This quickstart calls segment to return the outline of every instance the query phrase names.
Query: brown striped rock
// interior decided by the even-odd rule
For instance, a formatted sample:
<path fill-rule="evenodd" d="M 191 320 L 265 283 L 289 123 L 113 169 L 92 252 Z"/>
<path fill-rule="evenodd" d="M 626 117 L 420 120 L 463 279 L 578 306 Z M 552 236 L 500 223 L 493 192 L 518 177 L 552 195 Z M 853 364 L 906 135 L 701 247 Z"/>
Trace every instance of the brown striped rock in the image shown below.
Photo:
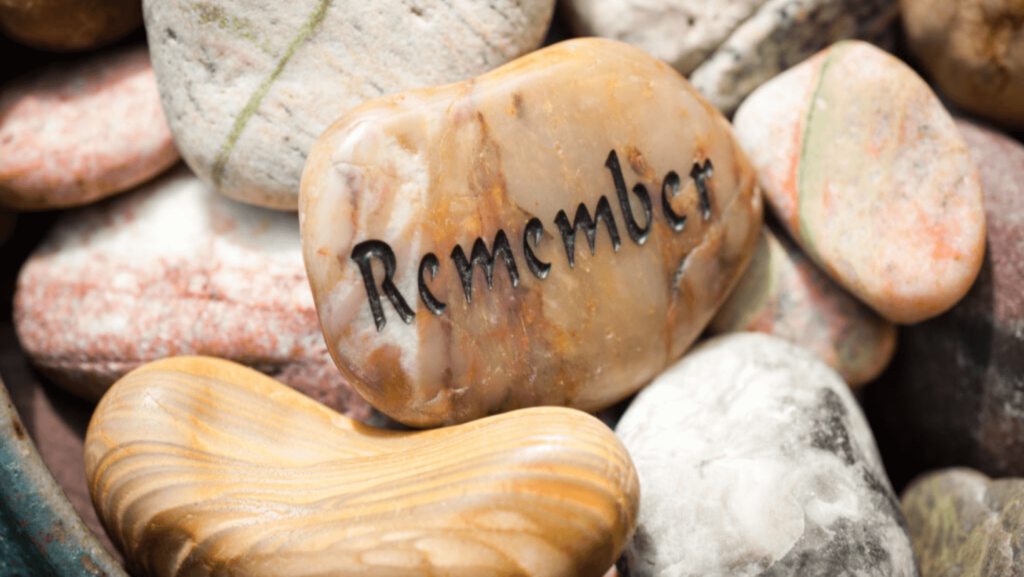
<path fill-rule="evenodd" d="M 964 297 L 978 273 L 984 256 L 985 220 L 978 170 L 951 118 L 927 84 L 902 61 L 863 42 L 842 42 L 763 85 L 744 102 L 734 120 L 736 136 L 756 167 L 766 200 L 804 251 L 841 285 L 893 323 L 912 324 L 940 314 Z"/>
<path fill-rule="evenodd" d="M 169 124 L 185 159 L 197 174 L 228 196 L 254 204 L 294 211 L 298 203 L 299 183 L 306 157 L 320 133 L 341 115 L 365 101 L 385 94 L 462 80 L 478 75 L 539 47 L 550 22 L 556 0 L 447 0 L 440 2 L 393 0 L 298 0 L 290 2 L 253 2 L 249 0 L 144 0 L 146 30 Z"/>
<path fill-rule="evenodd" d="M 82 397 L 97 400 L 115 380 L 144 363 L 170 355 L 191 354 L 217 355 L 253 366 L 355 418 L 368 418 L 371 408 L 355 394 L 335 368 L 324 343 L 302 261 L 297 216 L 249 206 L 222 197 L 182 166 L 131 194 L 63 215 L 42 245 L 30 256 L 19 274 L 13 316 L 21 346 L 35 365 L 60 386 Z"/>
<path fill-rule="evenodd" d="M 75 51 L 92 49 L 118 40 L 142 24 L 141 0 L 5 0 L 0 3 L 0 28 L 8 36 L 24 44 L 38 48 L 57 51 Z"/>
<path fill-rule="evenodd" d="M 553 45 L 472 81 L 378 99 L 341 118 L 325 132 L 312 151 L 304 172 L 300 209 L 305 260 L 327 343 L 343 373 L 372 405 L 398 421 L 420 426 L 458 423 L 502 411 L 537 405 L 564 405 L 595 412 L 634 392 L 690 347 L 746 267 L 761 225 L 761 204 L 750 165 L 733 140 L 728 123 L 671 68 L 638 49 L 610 40 L 580 39 Z"/>
<path fill-rule="evenodd" d="M 162 110 L 155 79 L 146 46 L 94 56 L 76 63 L 56 65 L 0 88 L 0 205 L 18 209 L 51 209 L 85 204 L 140 184 L 174 164 L 179 158 Z"/>
<path fill-rule="evenodd" d="M 851 387 L 860 386 L 876 378 L 888 364 L 895 350 L 897 328 L 838 286 L 816 267 L 784 233 L 779 233 L 765 226 L 750 265 L 709 326 L 710 331 L 716 334 L 738 331 L 753 331 L 771 334 L 808 349 L 840 374 Z"/>
<path fill-rule="evenodd" d="M 633 531 L 639 499 L 636 473 L 628 454 L 609 429 L 586 413 L 564 408 L 531 408 L 454 427 L 422 432 L 386 432 L 354 422 L 250 369 L 215 358 L 183 357 L 155 362 L 136 370 L 117 383 L 98 405 L 86 436 L 85 465 L 92 498 L 114 543 L 122 550 L 132 574 L 165 577 L 205 574 L 286 577 L 334 575 L 415 576 L 450 575 L 601 576 L 618 556 Z"/>

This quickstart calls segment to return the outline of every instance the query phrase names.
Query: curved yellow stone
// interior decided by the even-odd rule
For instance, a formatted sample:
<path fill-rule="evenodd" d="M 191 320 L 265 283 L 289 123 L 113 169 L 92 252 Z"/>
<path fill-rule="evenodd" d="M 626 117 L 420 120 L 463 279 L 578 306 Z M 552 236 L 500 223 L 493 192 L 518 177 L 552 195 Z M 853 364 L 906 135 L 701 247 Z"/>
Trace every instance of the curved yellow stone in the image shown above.
<path fill-rule="evenodd" d="M 157 576 L 216 575 L 287 577 L 322 575 L 600 575 L 616 560 L 633 531 L 639 499 L 636 471 L 623 446 L 601 422 L 582 412 L 561 408 L 526 409 L 455 427 L 421 432 L 397 432 L 374 429 L 346 418 L 258 372 L 228 361 L 199 357 L 179 357 L 150 363 L 128 374 L 112 387 L 97 407 L 86 436 L 85 465 L 92 500 L 110 536 L 124 554 L 132 574 Z"/>
<path fill-rule="evenodd" d="M 300 202 L 304 257 L 327 343 L 340 369 L 366 400 L 391 417 L 416 427 L 452 424 L 526 406 L 563 405 L 594 412 L 633 393 L 681 355 L 698 336 L 746 266 L 757 239 L 762 210 L 752 168 L 734 141 L 729 124 L 674 70 L 640 50 L 619 42 L 590 38 L 555 44 L 470 81 L 376 99 L 342 117 L 324 132 L 306 160 Z"/>

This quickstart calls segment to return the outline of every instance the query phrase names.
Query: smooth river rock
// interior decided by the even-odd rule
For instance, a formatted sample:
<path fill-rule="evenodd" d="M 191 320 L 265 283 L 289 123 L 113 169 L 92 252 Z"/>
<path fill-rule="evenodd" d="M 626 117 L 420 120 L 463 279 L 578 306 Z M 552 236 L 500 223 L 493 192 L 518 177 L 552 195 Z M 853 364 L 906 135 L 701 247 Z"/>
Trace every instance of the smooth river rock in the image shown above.
<path fill-rule="evenodd" d="M 583 412 L 559 407 L 531 408 L 442 429 L 402 433 L 376 429 L 348 419 L 257 372 L 220 359 L 181 357 L 147 364 L 118 381 L 96 408 L 85 439 L 85 469 L 93 502 L 132 574 L 165 577 L 220 574 L 251 577 L 442 576 L 600 577 L 617 558 L 634 531 L 639 495 L 636 472 L 624 447 L 604 424 Z"/>
<path fill-rule="evenodd" d="M 1016 577 L 1024 574 L 1024 479 L 1017 478 L 993 480 L 972 469 L 959 468 L 934 472 L 914 482 L 902 496 L 902 507 L 909 527 L 922 577 Z"/>
<path fill-rule="evenodd" d="M 551 19 L 555 0 L 524 0 L 421 2 L 398 0 L 303 0 L 296 2 L 145 0 L 144 7 L 146 27 L 163 102 L 172 131 L 186 161 L 196 173 L 228 196 L 250 203 L 286 210 L 296 210 L 301 173 L 307 154 L 322 131 L 344 113 L 363 102 L 385 94 L 463 80 L 488 71 L 540 46 Z"/>
<path fill-rule="evenodd" d="M 55 65 L 0 87 L 0 205 L 18 209 L 53 209 L 85 204 L 127 189 L 148 180 L 175 163 L 179 157 L 162 110 L 155 78 L 146 46 L 140 46 L 111 53 L 98 54 L 77 62 Z"/>
<path fill-rule="evenodd" d="M 737 138 L 757 169 L 766 200 L 802 249 L 836 281 L 887 319 L 900 324 L 914 324 L 947 311 L 966 294 L 977 275 L 984 257 L 985 217 L 978 169 L 951 117 L 925 82 L 906 64 L 865 42 L 841 42 L 759 88 L 742 106 L 733 120 Z"/>
<path fill-rule="evenodd" d="M 709 326 L 713 334 L 741 331 L 755 331 L 774 335 L 806 348 L 839 373 L 851 387 L 858 387 L 876 378 L 892 359 L 895 349 L 897 329 L 837 285 L 800 251 L 784 232 L 765 226 L 750 265 Z"/>
<path fill-rule="evenodd" d="M 987 223 L 987 252 L 982 272 L 966 297 L 949 312 L 927 322 L 901 330 L 896 357 L 879 386 L 866 388 L 866 407 L 879 438 L 881 448 L 897 486 L 924 471 L 952 466 L 968 466 L 994 477 L 1024 477 L 1024 145 L 1000 133 L 960 119 L 956 122 L 979 166 L 984 188 Z"/>
<path fill-rule="evenodd" d="M 899 0 L 908 47 L 943 93 L 964 110 L 1010 127 L 1024 129 L 1024 4 L 1018 0 Z"/>
<path fill-rule="evenodd" d="M 126 196 L 64 214 L 39 248 L 27 259 L 18 277 L 13 316 L 20 344 L 33 363 L 62 388 L 88 399 L 98 400 L 115 380 L 144 363 L 169 356 L 189 354 L 214 355 L 254 366 L 320 401 L 355 418 L 367 419 L 372 411 L 335 369 L 323 339 L 303 264 L 297 218 L 292 214 L 252 207 L 224 198 L 182 166 Z"/>
<path fill-rule="evenodd" d="M 141 0 L 5 0 L 0 3 L 0 29 L 10 38 L 32 47 L 56 51 L 75 51 L 92 49 L 116 41 L 140 26 L 142 22 Z"/>
<path fill-rule="evenodd" d="M 762 212 L 753 170 L 733 139 L 728 123 L 671 68 L 630 45 L 602 39 L 578 39 L 554 45 L 469 82 L 387 97 L 366 104 L 329 127 L 311 153 L 303 178 L 300 211 L 306 265 L 327 342 L 341 370 L 368 402 L 398 421 L 419 426 L 456 423 L 526 406 L 559 404 L 594 412 L 630 395 L 683 353 L 698 336 L 746 267 L 760 231 Z"/>
<path fill-rule="evenodd" d="M 637 467 L 642 492 L 637 530 L 618 567 L 624 577 L 885 576 L 917 576 L 913 553 L 899 504 L 887 480 L 871 431 L 849 389 L 837 374 L 807 351 L 775 337 L 753 332 L 717 337 L 697 347 L 638 394 L 615 429 Z"/>

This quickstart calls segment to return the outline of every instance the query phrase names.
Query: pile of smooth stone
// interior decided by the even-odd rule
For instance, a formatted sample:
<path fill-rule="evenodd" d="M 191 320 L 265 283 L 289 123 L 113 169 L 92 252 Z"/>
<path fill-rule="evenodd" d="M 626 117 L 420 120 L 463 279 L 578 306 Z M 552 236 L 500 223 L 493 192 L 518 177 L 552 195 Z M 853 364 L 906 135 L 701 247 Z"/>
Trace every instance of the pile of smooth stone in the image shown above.
<path fill-rule="evenodd" d="M 0 28 L 14 40 L 45 50 L 90 52 L 11 80 L 0 88 L 0 232 L 22 211 L 67 209 L 20 269 L 12 311 L 21 347 L 40 372 L 62 389 L 98 403 L 84 443 L 88 491 L 107 533 L 133 575 L 256 575 L 1007 576 L 1024 573 L 1024 145 L 1005 131 L 1024 130 L 1024 4 L 1011 0 L 597 0 L 379 1 L 44 0 L 0 5 Z M 106 47 L 145 22 L 146 45 Z"/>

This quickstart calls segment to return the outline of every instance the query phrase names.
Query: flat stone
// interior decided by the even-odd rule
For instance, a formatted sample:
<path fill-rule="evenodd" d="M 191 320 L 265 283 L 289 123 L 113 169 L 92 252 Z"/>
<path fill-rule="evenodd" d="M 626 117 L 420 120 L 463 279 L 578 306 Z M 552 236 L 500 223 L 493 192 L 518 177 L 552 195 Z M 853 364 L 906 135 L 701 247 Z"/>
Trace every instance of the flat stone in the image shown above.
<path fill-rule="evenodd" d="M 757 89 L 737 112 L 734 123 L 736 135 L 758 171 L 759 182 L 771 207 L 804 251 L 836 281 L 891 322 L 911 325 L 946 311 L 965 295 L 979 272 L 984 254 L 985 220 L 978 170 L 951 118 L 926 83 L 898 59 L 864 42 L 841 42 Z"/>
<path fill-rule="evenodd" d="M 176 162 L 179 157 L 161 107 L 155 79 L 146 46 L 98 55 L 75 63 L 55 65 L 6 85 L 0 91 L 0 205 L 18 209 L 53 209 L 85 204 L 127 189 L 150 179 Z"/>
<path fill-rule="evenodd" d="M 9 37 L 21 43 L 37 48 L 56 51 L 75 51 L 92 49 L 116 41 L 142 25 L 141 0 L 8 0 L 0 3 L 0 29 Z"/>
<path fill-rule="evenodd" d="M 1024 4 L 1016 0 L 899 0 L 908 47 L 943 93 L 964 110 L 1010 127 L 1024 129 L 1024 26 Z"/>
<path fill-rule="evenodd" d="M 934 472 L 917 481 L 907 489 L 902 499 L 902 506 L 913 542 L 922 577 L 964 576 L 1009 577 L 1024 574 L 1024 515 L 1024 479 L 1005 479 L 993 480 L 972 469 L 958 468 Z"/>
<path fill-rule="evenodd" d="M 965 298 L 944 315 L 901 331 L 894 362 L 883 383 L 865 390 L 867 406 L 895 482 L 904 482 L 924 471 L 958 465 L 968 466 L 994 477 L 1024 477 L 1024 279 L 1024 145 L 997 132 L 959 119 L 957 125 L 979 167 L 983 185 L 987 227 L 987 254 L 979 277 Z"/>
<path fill-rule="evenodd" d="M 554 9 L 554 0 L 500 0 L 492 3 L 463 0 L 439 3 L 407 2 L 403 0 L 361 1 L 302 0 L 295 2 L 148 0 L 143 3 L 149 43 L 168 120 L 183 155 L 194 171 L 222 192 L 243 201 L 273 208 L 296 210 L 300 179 L 306 156 L 322 131 L 342 114 L 365 101 L 386 94 L 467 79 L 498 66 L 540 46 Z"/>
<path fill-rule="evenodd" d="M 917 576 L 913 553 L 899 505 L 886 477 L 871 431 L 849 389 L 837 374 L 805 350 L 777 338 L 757 333 L 741 333 L 717 337 L 697 347 L 637 395 L 615 430 L 636 465 L 642 489 L 638 527 L 618 567 L 625 577 L 752 576 Z"/>
<path fill-rule="evenodd" d="M 896 327 L 879 316 L 836 284 L 815 266 L 785 234 L 765 226 L 750 265 L 709 326 L 713 334 L 741 331 L 754 331 L 774 335 L 809 350 L 841 375 L 850 387 L 858 387 L 876 378 L 890 362 L 895 351 Z"/>
<path fill-rule="evenodd" d="M 671 68 L 636 48 L 606 39 L 578 39 L 554 45 L 469 82 L 388 97 L 365 104 L 329 127 L 312 151 L 304 174 L 300 207 L 305 259 L 325 336 L 342 372 L 371 404 L 400 422 L 421 426 L 455 423 L 521 407 L 553 403 L 595 412 L 633 393 L 684 352 L 699 335 L 746 266 L 757 239 L 762 213 L 754 173 L 733 139 L 727 122 Z"/>
<path fill-rule="evenodd" d="M 254 366 L 335 409 L 360 419 L 368 418 L 371 410 L 336 370 L 324 343 L 302 261 L 299 229 L 296 215 L 252 207 L 224 198 L 182 166 L 126 196 L 64 214 L 41 245 L 25 263 L 18 278 L 13 316 L 21 346 L 35 365 L 60 386 L 77 395 L 96 401 L 120 376 L 149 361 L 175 355 L 198 354 L 214 355 Z"/>

